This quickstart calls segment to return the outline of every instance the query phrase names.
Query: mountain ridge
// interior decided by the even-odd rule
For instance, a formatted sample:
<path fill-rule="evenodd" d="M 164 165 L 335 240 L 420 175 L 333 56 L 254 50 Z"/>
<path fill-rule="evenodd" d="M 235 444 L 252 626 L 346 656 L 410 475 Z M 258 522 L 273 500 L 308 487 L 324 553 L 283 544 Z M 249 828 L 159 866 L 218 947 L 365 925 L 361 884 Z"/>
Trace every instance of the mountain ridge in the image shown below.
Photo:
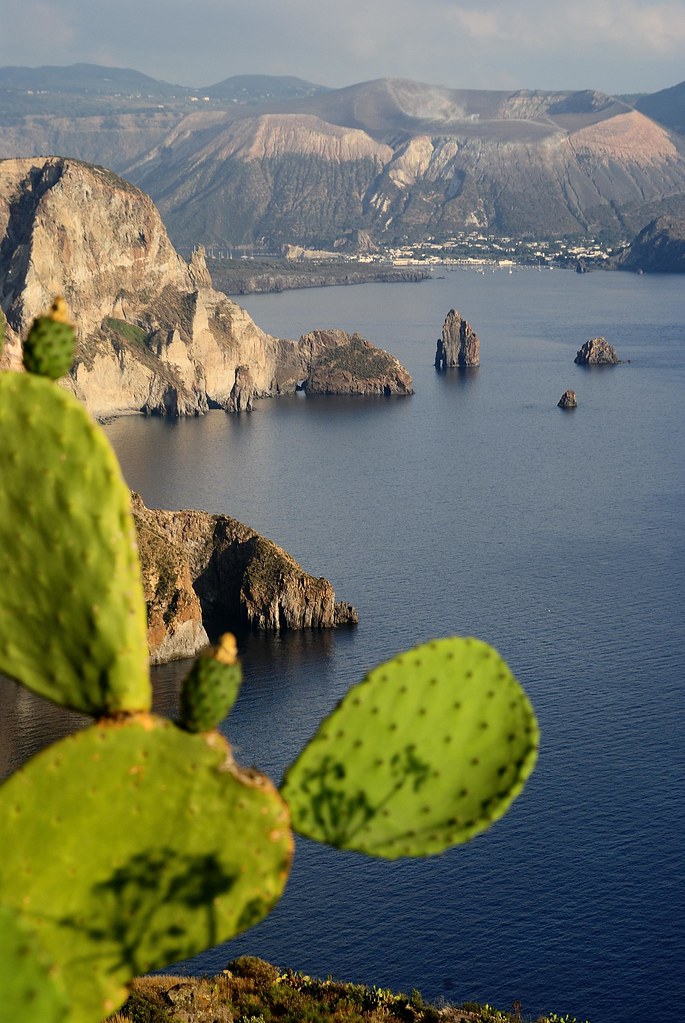
<path fill-rule="evenodd" d="M 650 219 L 677 206 L 685 194 L 685 138 L 640 110 L 647 96 L 634 105 L 591 89 L 574 91 L 453 89 L 399 78 L 377 79 L 332 90 L 286 76 L 235 76 L 201 92 L 178 86 L 178 94 L 157 103 L 145 96 L 66 97 L 69 103 L 85 102 L 84 113 L 54 115 L 47 98 L 3 90 L 0 68 L 0 156 L 65 154 L 111 167 L 150 194 L 159 207 L 175 244 L 188 250 L 198 243 L 255 246 L 274 250 L 287 243 L 328 250 L 347 231 L 364 231 L 378 244 L 399 244 L 430 236 L 442 241 L 460 231 L 479 230 L 502 235 L 571 236 L 609 231 L 621 237 L 636 233 Z M 88 77 L 109 79 L 112 92 L 118 87 L 116 70 L 88 66 Z M 11 114 L 8 107 L 20 96 L 22 113 Z M 26 114 L 34 100 L 48 112 Z M 114 104 L 106 117 L 98 112 L 106 100 Z M 677 101 L 680 86 L 671 91 Z"/>

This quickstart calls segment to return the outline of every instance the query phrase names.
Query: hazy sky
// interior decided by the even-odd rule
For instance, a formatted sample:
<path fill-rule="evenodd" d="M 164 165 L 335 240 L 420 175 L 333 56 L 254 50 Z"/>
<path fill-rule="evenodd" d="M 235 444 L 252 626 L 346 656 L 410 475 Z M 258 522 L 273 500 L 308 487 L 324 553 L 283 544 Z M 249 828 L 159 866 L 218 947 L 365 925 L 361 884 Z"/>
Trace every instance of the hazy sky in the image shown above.
<path fill-rule="evenodd" d="M 326 86 L 341 86 L 380 77 L 401 77 L 457 88 L 597 89 L 609 93 L 652 92 L 685 80 L 685 0 L 238 0 L 2 0 L 0 7 L 0 66 L 88 62 L 135 69 L 175 84 L 198 86 L 213 84 L 232 75 L 248 73 L 294 75 Z"/>

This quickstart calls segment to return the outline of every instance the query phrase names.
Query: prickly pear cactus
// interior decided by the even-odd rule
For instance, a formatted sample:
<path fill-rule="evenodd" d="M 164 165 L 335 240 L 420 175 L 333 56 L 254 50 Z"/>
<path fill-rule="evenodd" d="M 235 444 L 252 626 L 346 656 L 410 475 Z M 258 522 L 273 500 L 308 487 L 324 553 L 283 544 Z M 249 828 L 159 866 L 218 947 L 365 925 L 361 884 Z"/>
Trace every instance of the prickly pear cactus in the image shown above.
<path fill-rule="evenodd" d="M 286 774 L 281 790 L 290 807 L 293 827 L 304 835 L 343 848 L 388 858 L 431 855 L 472 838 L 504 814 L 532 771 L 537 755 L 538 729 L 534 713 L 524 693 L 504 661 L 490 646 L 474 638 L 436 640 L 399 656 L 370 672 L 364 681 L 349 692 Z"/>
<path fill-rule="evenodd" d="M 75 328 L 68 315 L 66 304 L 61 297 L 57 297 L 50 310 L 34 320 L 23 346 L 23 361 L 25 369 L 29 372 L 55 380 L 69 372 L 73 361 L 76 338 Z"/>
<path fill-rule="evenodd" d="M 2 1018 L 15 1023 L 67 1023 L 67 1000 L 66 995 L 47 958 L 40 947 L 35 936 L 19 915 L 8 907 L 0 906 L 0 990 Z"/>
<path fill-rule="evenodd" d="M 151 696 L 149 677 L 146 614 L 129 496 L 116 459 L 104 435 L 74 397 L 44 377 L 0 372 L 0 580 L 0 670 L 54 701 L 93 715 L 149 709 Z"/>
<path fill-rule="evenodd" d="M 198 656 L 183 684 L 180 702 L 180 726 L 190 732 L 206 732 L 217 727 L 228 714 L 238 694 L 242 678 L 242 671 L 237 656 L 237 645 L 234 635 L 225 632 L 216 646 L 209 647 Z"/>
<path fill-rule="evenodd" d="M 159 718 L 145 715 L 90 727 L 59 742 L 32 759 L 0 787 L 0 833 L 3 837 L 0 903 L 18 911 L 54 965 L 52 973 L 70 998 L 70 1023 L 98 1023 L 127 997 L 124 985 L 135 975 L 164 966 L 228 939 L 262 919 L 279 898 L 287 877 L 293 847 L 286 805 L 270 782 L 260 775 L 239 773 L 232 763 L 227 743 L 216 733 L 209 736 L 192 735 Z M 44 1016 L 12 1016 L 12 1020 L 39 1020 Z"/>

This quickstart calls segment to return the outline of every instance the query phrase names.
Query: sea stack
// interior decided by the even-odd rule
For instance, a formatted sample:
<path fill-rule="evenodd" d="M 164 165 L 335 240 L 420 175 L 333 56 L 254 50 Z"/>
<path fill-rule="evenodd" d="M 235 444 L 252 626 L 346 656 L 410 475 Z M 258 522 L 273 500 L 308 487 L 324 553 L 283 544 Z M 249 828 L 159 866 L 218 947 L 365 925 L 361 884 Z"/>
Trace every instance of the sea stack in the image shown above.
<path fill-rule="evenodd" d="M 440 371 L 456 367 L 462 368 L 479 366 L 479 338 L 468 322 L 456 310 L 452 309 L 448 312 L 442 330 L 442 336 L 437 342 L 437 348 L 435 358 L 435 368 Z"/>
<path fill-rule="evenodd" d="M 558 407 L 565 409 L 576 408 L 577 406 L 577 399 L 575 391 L 571 389 L 567 389 L 562 395 L 558 403 Z"/>
<path fill-rule="evenodd" d="M 585 342 L 575 357 L 574 362 L 579 365 L 614 365 L 621 362 L 614 348 L 608 343 L 604 337 L 596 337 Z"/>

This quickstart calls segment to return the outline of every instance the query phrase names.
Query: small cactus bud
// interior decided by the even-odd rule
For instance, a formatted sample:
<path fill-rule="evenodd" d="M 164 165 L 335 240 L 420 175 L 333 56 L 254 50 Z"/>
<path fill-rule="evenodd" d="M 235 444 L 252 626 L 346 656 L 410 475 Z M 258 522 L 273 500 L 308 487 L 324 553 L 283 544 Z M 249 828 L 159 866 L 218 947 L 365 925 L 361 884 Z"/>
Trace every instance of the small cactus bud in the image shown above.
<path fill-rule="evenodd" d="M 58 296 L 49 311 L 35 319 L 24 344 L 23 353 L 23 362 L 25 369 L 29 372 L 55 380 L 69 372 L 73 361 L 76 337 L 75 327 L 69 320 L 67 308 L 64 299 Z"/>
<path fill-rule="evenodd" d="M 216 646 L 209 647 L 197 658 L 184 682 L 181 694 L 181 727 L 190 732 L 205 732 L 214 729 L 227 715 L 236 699 L 242 678 L 241 667 L 237 657 L 237 641 L 231 633 L 223 634 Z"/>

